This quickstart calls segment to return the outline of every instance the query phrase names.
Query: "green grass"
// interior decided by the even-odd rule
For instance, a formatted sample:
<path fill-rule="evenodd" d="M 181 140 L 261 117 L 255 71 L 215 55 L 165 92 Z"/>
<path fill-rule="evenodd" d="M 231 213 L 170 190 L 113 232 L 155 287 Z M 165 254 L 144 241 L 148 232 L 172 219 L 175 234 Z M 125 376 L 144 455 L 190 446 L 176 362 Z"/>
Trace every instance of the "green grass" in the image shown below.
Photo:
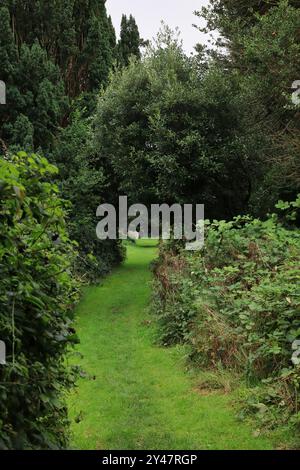
<path fill-rule="evenodd" d="M 146 248 L 150 247 L 154 247 L 158 246 L 159 242 L 159 240 L 155 239 L 146 238 L 142 238 L 136 241 L 136 246 L 141 247 L 146 247 Z"/>
<path fill-rule="evenodd" d="M 91 378 L 79 379 L 78 388 L 69 399 L 70 415 L 72 422 L 72 447 L 82 449 L 183 450 L 204 449 L 272 449 L 272 442 L 266 437 L 254 437 L 253 429 L 236 420 L 230 394 L 215 393 L 204 396 L 196 390 L 194 381 L 184 368 L 184 349 L 180 347 L 165 349 L 154 344 L 155 328 L 147 311 L 150 293 L 150 273 L 148 266 L 155 255 L 155 248 L 144 248 L 137 246 L 128 246 L 128 260 L 99 286 L 88 288 L 78 309 L 78 331 L 81 341 L 79 350 L 84 356 L 79 362 Z"/>

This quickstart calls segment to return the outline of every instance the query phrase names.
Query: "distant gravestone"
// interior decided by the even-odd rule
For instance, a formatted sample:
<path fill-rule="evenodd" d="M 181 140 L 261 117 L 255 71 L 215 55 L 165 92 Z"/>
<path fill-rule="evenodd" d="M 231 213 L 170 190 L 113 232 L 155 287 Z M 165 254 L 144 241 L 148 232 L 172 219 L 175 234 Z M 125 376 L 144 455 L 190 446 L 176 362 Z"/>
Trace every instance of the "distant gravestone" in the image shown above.
<path fill-rule="evenodd" d="M 1 105 L 5 105 L 6 103 L 6 86 L 4 82 L 0 80 L 0 103 Z"/>
<path fill-rule="evenodd" d="M 139 240 L 140 236 L 139 232 L 135 231 L 128 231 L 127 235 L 130 240 L 135 241 Z"/>
<path fill-rule="evenodd" d="M 6 346 L 4 342 L 2 341 L 0 341 L 0 365 L 5 365 L 6 363 Z"/>

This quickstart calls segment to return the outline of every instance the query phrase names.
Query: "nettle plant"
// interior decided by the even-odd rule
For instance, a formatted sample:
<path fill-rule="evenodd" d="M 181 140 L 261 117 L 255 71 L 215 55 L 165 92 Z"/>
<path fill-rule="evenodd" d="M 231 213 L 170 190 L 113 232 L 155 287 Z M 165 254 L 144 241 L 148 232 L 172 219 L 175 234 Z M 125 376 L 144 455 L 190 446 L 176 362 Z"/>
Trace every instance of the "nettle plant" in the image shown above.
<path fill-rule="evenodd" d="M 205 247 L 202 252 L 190 254 L 173 245 L 162 247 L 161 259 L 155 267 L 156 281 L 155 309 L 159 316 L 163 342 L 169 344 L 180 341 L 189 344 L 191 357 L 201 368 L 226 369 L 242 375 L 251 387 L 264 384 L 263 395 L 252 396 L 251 409 L 256 412 L 260 400 L 268 406 L 281 409 L 285 418 L 298 411 L 298 392 L 300 380 L 300 366 L 292 361 L 295 342 L 300 339 L 300 232 L 294 225 L 300 205 L 300 197 L 294 203 L 280 202 L 277 207 L 279 214 L 270 216 L 267 220 L 263 221 L 249 217 L 237 217 L 232 222 L 220 221 L 207 222 Z"/>
<path fill-rule="evenodd" d="M 48 181 L 58 170 L 39 155 L 20 154 L 0 159 L 0 339 L 6 343 L 6 365 L 0 366 L 0 449 L 38 449 L 61 448 L 67 446 L 67 414 L 64 398 L 65 391 L 74 384 L 76 370 L 66 364 L 66 354 L 77 339 L 73 326 L 73 308 L 78 296 L 78 287 L 72 277 L 72 268 L 76 253 L 74 243 L 69 240 L 65 224 L 66 204 L 59 196 L 57 187 Z"/>

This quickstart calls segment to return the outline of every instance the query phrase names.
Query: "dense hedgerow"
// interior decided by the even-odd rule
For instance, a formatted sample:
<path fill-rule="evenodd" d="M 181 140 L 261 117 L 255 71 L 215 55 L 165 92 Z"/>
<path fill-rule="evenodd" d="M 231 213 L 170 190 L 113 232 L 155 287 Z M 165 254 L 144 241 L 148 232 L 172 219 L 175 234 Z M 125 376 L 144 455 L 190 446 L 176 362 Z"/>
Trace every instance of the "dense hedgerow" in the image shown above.
<path fill-rule="evenodd" d="M 112 192 L 110 182 L 102 167 L 96 165 L 95 146 L 93 132 L 90 119 L 86 119 L 78 109 L 72 116 L 72 121 L 68 127 L 61 132 L 55 150 L 51 156 L 51 159 L 59 169 L 57 181 L 64 198 L 72 203 L 68 213 L 67 224 L 70 235 L 78 244 L 78 255 L 76 261 L 76 273 L 82 280 L 93 282 L 109 273 L 113 267 L 124 261 L 125 253 L 120 240 L 99 240 L 96 236 L 96 227 L 99 220 L 96 216 L 96 210 L 99 205 L 109 199 Z"/>
<path fill-rule="evenodd" d="M 230 222 L 221 221 L 207 224 L 205 250 L 191 254 L 172 244 L 161 248 L 160 258 L 154 269 L 156 276 L 156 287 L 153 303 L 158 314 L 161 327 L 161 339 L 167 345 L 182 341 L 189 344 L 191 358 L 202 368 L 224 368 L 244 376 L 252 387 L 264 382 L 265 388 L 257 394 L 257 399 L 251 398 L 252 410 L 265 410 L 280 406 L 285 418 L 298 411 L 297 395 L 300 381 L 300 366 L 292 364 L 293 342 L 300 338 L 300 232 L 281 225 L 278 216 L 274 215 L 265 221 L 255 220 L 248 217 L 239 217 Z M 280 207 L 287 209 L 300 206 L 300 199 L 292 205 L 282 203 Z M 261 400 L 266 408 L 261 408 Z"/>
<path fill-rule="evenodd" d="M 0 449 L 38 449 L 61 448 L 67 446 L 67 414 L 64 399 L 64 392 L 74 384 L 75 370 L 68 367 L 66 363 L 66 353 L 77 339 L 73 326 L 73 308 L 78 296 L 77 286 L 71 275 L 75 255 L 74 244 L 69 240 L 65 225 L 66 203 L 60 199 L 57 187 L 47 181 L 47 177 L 52 177 L 58 170 L 38 155 L 20 154 L 0 161 L 0 339 L 6 343 L 7 353 L 7 365 L 0 365 Z"/>

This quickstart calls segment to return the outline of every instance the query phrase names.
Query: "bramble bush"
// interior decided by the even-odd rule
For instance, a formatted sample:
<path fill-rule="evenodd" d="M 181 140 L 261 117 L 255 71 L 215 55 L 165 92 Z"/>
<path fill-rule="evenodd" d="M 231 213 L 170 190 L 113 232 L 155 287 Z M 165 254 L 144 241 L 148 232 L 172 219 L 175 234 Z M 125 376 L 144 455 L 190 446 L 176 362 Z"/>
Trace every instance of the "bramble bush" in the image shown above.
<path fill-rule="evenodd" d="M 265 421 L 271 420 L 266 411 L 276 409 L 283 420 L 296 415 L 299 406 L 298 397 L 300 378 L 300 366 L 292 364 L 293 342 L 300 338 L 300 232 L 292 226 L 300 206 L 300 198 L 294 203 L 279 203 L 277 207 L 286 212 L 285 217 L 274 214 L 264 221 L 247 217 L 237 217 L 232 222 L 216 221 L 206 224 L 206 243 L 203 251 L 191 253 L 185 251 L 174 242 L 162 245 L 159 259 L 154 267 L 155 277 L 155 293 L 152 305 L 158 315 L 161 328 L 161 341 L 167 345 L 182 342 L 189 344 L 191 357 L 199 367 L 210 369 L 223 368 L 243 376 L 251 387 L 258 387 L 249 402 L 251 409 L 265 415 Z"/>
<path fill-rule="evenodd" d="M 63 448 L 67 445 L 68 425 L 67 413 L 64 398 L 65 391 L 74 384 L 77 369 L 68 367 L 66 360 L 66 355 L 72 345 L 78 341 L 73 326 L 73 309 L 78 297 L 78 287 L 72 276 L 73 265 L 76 254 L 74 243 L 70 241 L 65 225 L 66 203 L 60 199 L 57 187 L 48 181 L 58 170 L 45 159 L 39 156 L 20 153 L 14 156 L 0 159 L 0 338 L 6 343 L 7 353 L 7 364 L 0 367 L 0 449 L 44 449 Z"/>

